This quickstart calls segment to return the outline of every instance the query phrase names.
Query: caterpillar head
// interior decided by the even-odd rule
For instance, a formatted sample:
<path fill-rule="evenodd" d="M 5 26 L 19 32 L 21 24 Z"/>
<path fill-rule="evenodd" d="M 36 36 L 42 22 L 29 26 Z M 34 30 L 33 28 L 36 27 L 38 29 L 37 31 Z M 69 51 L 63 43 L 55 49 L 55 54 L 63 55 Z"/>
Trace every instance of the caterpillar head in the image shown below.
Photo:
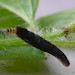
<path fill-rule="evenodd" d="M 4 30 L 5 33 L 10 34 L 15 34 L 17 32 L 16 27 L 15 25 L 15 27 L 7 29 Z"/>

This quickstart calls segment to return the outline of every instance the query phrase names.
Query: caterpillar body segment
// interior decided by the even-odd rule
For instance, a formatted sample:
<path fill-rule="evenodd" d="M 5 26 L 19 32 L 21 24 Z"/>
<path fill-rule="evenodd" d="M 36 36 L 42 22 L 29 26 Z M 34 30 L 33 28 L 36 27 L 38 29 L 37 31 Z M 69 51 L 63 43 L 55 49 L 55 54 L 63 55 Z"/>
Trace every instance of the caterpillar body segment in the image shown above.
<path fill-rule="evenodd" d="M 57 47 L 53 44 L 43 38 L 38 35 L 33 33 L 33 32 L 28 31 L 26 28 L 22 28 L 22 27 L 17 26 L 11 29 L 12 30 L 8 29 L 6 31 L 6 33 L 14 33 L 20 38 L 29 44 L 36 48 L 40 50 L 48 53 L 54 56 L 61 61 L 62 64 L 67 67 L 68 65 L 69 67 L 70 63 L 68 59 L 64 53 Z"/>

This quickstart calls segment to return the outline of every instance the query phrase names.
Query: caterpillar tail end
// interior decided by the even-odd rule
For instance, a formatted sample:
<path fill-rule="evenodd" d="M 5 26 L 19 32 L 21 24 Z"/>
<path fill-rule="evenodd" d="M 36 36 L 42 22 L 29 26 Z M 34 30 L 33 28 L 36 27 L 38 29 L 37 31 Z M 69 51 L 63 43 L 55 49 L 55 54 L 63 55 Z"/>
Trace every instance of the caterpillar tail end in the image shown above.
<path fill-rule="evenodd" d="M 65 61 L 59 59 L 60 58 L 58 58 L 60 62 L 66 67 L 69 67 L 70 65 L 70 63 L 68 59 L 63 60 Z"/>

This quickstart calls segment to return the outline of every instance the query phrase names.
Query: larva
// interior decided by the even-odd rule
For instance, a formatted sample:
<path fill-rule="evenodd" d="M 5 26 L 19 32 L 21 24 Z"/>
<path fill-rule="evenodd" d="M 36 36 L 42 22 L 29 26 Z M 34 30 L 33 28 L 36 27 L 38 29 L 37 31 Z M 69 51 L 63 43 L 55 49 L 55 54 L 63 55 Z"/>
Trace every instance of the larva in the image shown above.
<path fill-rule="evenodd" d="M 14 28 L 8 29 L 5 30 L 6 33 L 14 33 L 20 38 L 29 44 L 36 48 L 40 50 L 48 53 L 54 56 L 61 61 L 62 64 L 67 67 L 68 65 L 69 67 L 70 63 L 65 54 L 57 47 L 53 44 L 43 38 L 36 34 L 34 34 L 34 33 L 29 31 L 25 28 L 23 28 L 19 26 L 15 26 Z"/>

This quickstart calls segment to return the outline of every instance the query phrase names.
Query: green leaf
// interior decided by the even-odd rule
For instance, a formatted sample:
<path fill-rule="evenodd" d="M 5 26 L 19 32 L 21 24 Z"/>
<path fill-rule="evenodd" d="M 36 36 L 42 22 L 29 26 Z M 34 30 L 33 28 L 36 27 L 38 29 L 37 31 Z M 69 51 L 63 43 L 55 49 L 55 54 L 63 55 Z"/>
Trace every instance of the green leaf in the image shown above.
<path fill-rule="evenodd" d="M 42 61 L 45 57 L 44 58 L 44 53 L 32 47 L 26 46 L 18 46 L 20 47 L 16 47 L 7 49 L 0 50 L 0 71 L 4 72 L 3 71 L 6 73 L 7 72 L 12 72 L 10 73 L 17 72 L 15 73 L 24 72 L 26 73 L 27 71 L 27 73 L 31 72 L 29 73 L 37 71 L 38 69 L 38 71 L 42 71 L 43 68 L 42 68 L 44 65 Z"/>
<path fill-rule="evenodd" d="M 18 51 L 21 51 L 23 53 L 23 52 L 27 54 L 33 55 L 33 56 L 36 55 L 36 56 L 40 56 L 41 59 L 42 57 L 45 58 L 45 56 L 43 52 L 37 49 L 32 47 L 32 46 L 29 46 L 28 44 L 21 40 L 21 39 L 18 38 L 7 38 L 7 39 L 2 39 L 0 40 L 0 51 L 2 53 L 2 50 L 5 54 L 3 54 L 4 57 L 4 59 L 5 57 L 7 58 L 7 56 L 6 56 L 6 51 L 9 55 L 11 55 L 11 56 L 9 56 L 9 58 L 13 56 L 17 56 Z M 12 55 L 10 54 L 10 52 L 13 53 L 13 50 L 15 54 L 12 54 Z M 0 54 L 0 56 L 2 57 L 2 54 Z M 19 53 L 19 57 L 21 54 Z M 10 49 L 10 52 L 9 52 Z M 43 56 L 41 57 L 41 56 Z M 9 52 L 9 53 L 8 52 Z"/>
<path fill-rule="evenodd" d="M 30 59 L 36 58 L 41 59 L 41 60 L 46 58 L 43 52 L 30 46 L 16 46 L 18 47 L 7 48 L 0 50 L 0 60 L 8 60 L 16 58 L 16 57 L 18 58 L 22 57 L 21 58 L 23 57 L 24 59 L 27 55 L 28 58 L 32 56 L 32 58 Z"/>
<path fill-rule="evenodd" d="M 2 60 L 2 64 L 1 62 L 0 65 L 1 70 L 0 68 L 1 71 L 5 71 L 14 72 L 12 71 L 17 72 L 15 71 L 20 72 L 22 71 L 23 72 L 33 72 L 38 69 L 39 70 L 41 71 L 40 67 L 41 68 L 43 67 L 40 65 L 44 64 L 42 62 L 43 59 L 46 59 L 45 54 L 41 51 L 31 46 L 30 46 L 20 39 L 18 38 L 8 38 L 6 39 L 1 39 L 0 42 L 0 63 Z"/>
<path fill-rule="evenodd" d="M 41 68 L 45 65 L 42 62 L 42 60 L 46 58 L 44 52 L 41 51 L 27 44 L 18 38 L 14 38 L 16 37 L 14 35 L 13 38 L 10 38 L 8 34 L 7 36 L 8 38 L 5 37 L 4 39 L 3 36 L 5 34 L 1 34 L 0 37 L 1 38 L 2 36 L 2 39 L 0 39 L 0 62 L 3 62 L 1 63 L 0 64 L 0 69 L 1 67 L 0 71 L 4 72 L 2 71 L 14 72 L 12 71 L 16 72 L 17 70 L 18 74 L 20 72 L 25 72 L 29 73 L 33 72 L 37 71 L 35 72 L 39 71 L 39 72 L 43 70 L 43 68 Z M 28 25 L 28 24 L 33 26 L 31 27 L 34 27 L 36 25 L 34 21 L 35 13 L 38 5 L 38 1 L 40 0 L 12 0 L 8 1 L 10 0 L 4 1 L 6 0 L 1 0 L 0 3 L 0 16 L 1 14 L 0 21 L 0 27 L 3 28 L 3 27 L 6 28 L 11 27 L 18 24 L 21 26 L 25 26 L 24 27 Z"/>
<path fill-rule="evenodd" d="M 1 6 L 5 8 L 14 13 L 20 17 L 27 23 L 30 25 L 35 26 L 34 23 L 33 19 L 34 19 L 35 12 L 38 4 L 38 0 L 10 0 L 4 1 L 6 0 L 0 0 L 0 6 Z"/>
<path fill-rule="evenodd" d="M 12 38 L 0 39 L 0 50 L 5 49 L 16 47 L 21 46 L 27 46 L 26 43 L 19 39 L 14 37 L 15 38 Z"/>
<path fill-rule="evenodd" d="M 39 0 L 31 0 L 32 4 L 32 8 L 33 12 L 32 10 L 33 14 L 33 17 L 35 17 L 36 10 L 38 6 Z"/>
<path fill-rule="evenodd" d="M 57 40 L 53 40 L 47 39 L 51 41 L 49 42 L 51 42 L 55 45 L 62 48 L 65 48 L 68 49 L 66 48 L 71 49 L 75 49 L 75 41 L 63 40 L 59 40 L 55 39 Z"/>
<path fill-rule="evenodd" d="M 15 1 L 15 0 L 11 0 L 9 1 L 7 0 L 7 1 L 4 1 L 4 0 L 0 1 L 0 5 L 2 6 L 0 11 L 1 11 L 0 14 L 3 14 L 1 15 L 1 20 L 2 20 L 1 27 L 9 27 L 12 26 L 14 24 L 18 23 L 19 24 L 25 22 L 23 20 L 25 20 L 26 22 L 30 21 L 30 24 L 32 21 L 33 19 L 36 11 L 37 5 L 38 5 L 38 0 L 34 1 L 34 0 L 17 0 Z M 17 38 L 14 37 L 13 38 L 5 38 L 5 39 L 0 39 L 0 50 L 4 49 L 3 50 L 7 50 L 12 48 L 13 49 L 15 47 L 15 49 L 19 49 L 17 47 L 20 47 L 21 46 L 23 48 L 24 51 L 24 48 L 22 46 L 25 46 L 26 48 L 27 44 L 25 44 L 25 42 L 22 41 L 23 41 Z M 36 52 L 36 55 L 39 55 L 37 53 L 41 51 L 38 50 L 38 52 L 36 52 L 36 50 L 34 52 Z M 33 53 L 33 52 L 29 52 L 29 54 L 33 55 L 31 53 Z M 31 51 L 33 50 L 28 46 Z M 7 8 L 9 11 L 6 10 Z M 12 11 L 13 13 L 9 12 Z M 19 17 L 15 16 L 18 15 Z M 22 19 L 18 18 L 21 17 Z M 17 54 L 15 54 L 15 57 Z M 2 7 L 4 7 L 3 9 Z M 5 10 L 4 8 L 6 8 Z M 13 13 L 15 13 L 14 15 Z M 3 20 L 3 18 L 5 19 Z M 15 14 L 17 14 L 15 15 Z M 24 19 L 22 20 L 22 19 Z M 39 53 L 41 55 L 41 54 Z M 2 13 L 3 12 L 3 13 Z M 32 19 L 32 20 L 31 19 Z M 19 21 L 20 20 L 20 21 Z M 3 25 L 4 24 L 4 25 Z M 6 25 L 5 25 L 6 24 Z M 8 24 L 8 25 L 7 25 Z M 29 50 L 28 50 L 29 51 Z M 17 51 L 18 52 L 18 51 Z M 43 52 L 42 52 L 43 53 Z M 10 54 L 10 53 L 9 53 Z M 14 56 L 14 55 L 13 56 Z M 34 55 L 33 56 L 34 56 Z"/>
<path fill-rule="evenodd" d="M 75 8 L 73 9 L 71 9 L 60 12 L 50 15 L 45 16 L 38 19 L 39 25 L 41 28 L 42 29 L 44 29 L 43 33 L 46 33 L 42 36 L 45 38 L 49 40 L 51 40 L 49 41 L 53 43 L 57 46 L 61 47 L 65 48 L 63 47 L 68 48 L 75 48 L 74 43 L 75 45 L 75 20 L 74 22 L 75 18 Z M 70 32 L 66 37 L 68 38 L 63 37 L 65 36 L 65 28 L 68 27 L 68 31 L 70 31 Z M 73 35 L 72 33 L 73 31 Z"/>
<path fill-rule="evenodd" d="M 71 22 L 75 20 L 75 9 L 70 9 L 68 10 L 67 10 L 57 13 L 45 16 L 38 19 L 39 24 L 41 27 L 42 28 L 46 28 L 47 26 L 47 28 L 51 27 L 59 29 L 65 26 L 66 25 L 67 25 Z"/>
<path fill-rule="evenodd" d="M 16 15 L 7 10 L 2 7 L 0 7 L 0 27 L 3 28 L 9 28 L 16 25 L 22 25 L 26 22 L 20 18 Z"/>

